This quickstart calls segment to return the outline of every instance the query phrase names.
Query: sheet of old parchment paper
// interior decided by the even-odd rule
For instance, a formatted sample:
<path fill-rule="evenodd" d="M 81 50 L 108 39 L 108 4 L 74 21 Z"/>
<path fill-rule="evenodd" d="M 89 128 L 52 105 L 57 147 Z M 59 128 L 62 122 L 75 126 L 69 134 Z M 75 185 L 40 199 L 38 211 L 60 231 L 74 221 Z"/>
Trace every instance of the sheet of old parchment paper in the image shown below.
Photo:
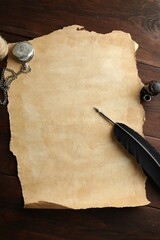
<path fill-rule="evenodd" d="M 136 206 L 149 204 L 146 198 L 145 185 L 146 178 L 136 162 L 115 139 L 112 134 L 112 126 L 102 118 L 93 110 L 93 106 L 97 107 L 113 119 L 113 120 L 127 124 L 142 135 L 142 130 L 144 115 L 143 109 L 139 102 L 139 94 L 142 84 L 138 76 L 136 65 L 135 56 L 137 45 L 128 33 L 117 31 L 107 34 L 100 34 L 83 30 L 78 26 L 71 26 L 31 41 L 35 49 L 36 54 L 30 64 L 32 69 L 31 73 L 19 76 L 12 84 L 9 94 L 9 108 L 11 131 L 11 149 L 18 159 L 18 170 L 23 192 L 26 207 L 54 207 L 54 203 L 60 206 L 77 209 L 84 208 L 113 206 L 113 207 Z M 18 71 L 20 65 L 14 61 L 10 55 L 8 59 L 8 67 Z"/>

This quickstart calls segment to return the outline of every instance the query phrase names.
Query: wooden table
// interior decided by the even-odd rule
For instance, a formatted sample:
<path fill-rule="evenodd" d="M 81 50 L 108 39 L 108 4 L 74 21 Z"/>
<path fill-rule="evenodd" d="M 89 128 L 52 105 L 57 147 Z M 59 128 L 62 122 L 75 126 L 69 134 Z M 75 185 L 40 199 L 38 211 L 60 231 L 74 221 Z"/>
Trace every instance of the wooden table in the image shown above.
<path fill-rule="evenodd" d="M 156 186 L 149 180 L 147 182 L 147 193 L 148 199 L 152 202 L 149 206 L 133 208 L 111 208 L 80 210 L 76 211 L 72 210 L 28 210 L 23 209 L 23 199 L 19 181 L 17 175 L 17 166 L 16 157 L 9 150 L 10 131 L 9 124 L 9 118 L 6 106 L 0 106 L 0 240 L 12 239 L 19 240 L 29 239 L 38 240 L 57 240 L 64 239 L 75 240 L 90 239 L 94 240 L 119 239 L 138 239 L 153 240 L 160 239 L 160 192 Z M 101 33 L 107 33 L 113 30 L 121 30 L 130 33 L 133 39 L 140 45 L 136 56 L 139 75 L 143 82 L 146 83 L 152 80 L 160 81 L 160 1 L 158 0 L 84 0 L 79 1 L 73 0 L 39 0 L 29 0 L 25 1 L 17 0 L 1 1 L 0 6 L 0 33 L 8 42 L 12 42 L 31 39 L 51 32 L 66 26 L 76 24 L 84 26 L 88 30 L 92 30 Z M 153 144 L 158 151 L 160 151 L 160 94 L 144 105 L 146 116 L 146 121 L 144 127 L 144 133 L 147 140 Z M 5 67 L 6 61 L 4 60 L 0 65 L 1 69 Z"/>

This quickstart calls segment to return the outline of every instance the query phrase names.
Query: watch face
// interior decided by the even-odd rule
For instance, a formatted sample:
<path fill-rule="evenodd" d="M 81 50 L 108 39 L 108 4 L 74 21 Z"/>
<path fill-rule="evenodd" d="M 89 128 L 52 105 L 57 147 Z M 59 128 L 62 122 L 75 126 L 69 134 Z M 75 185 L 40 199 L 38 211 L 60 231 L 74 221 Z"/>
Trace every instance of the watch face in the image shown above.
<path fill-rule="evenodd" d="M 12 52 L 14 56 L 19 62 L 24 62 L 22 63 L 28 62 L 33 58 L 34 54 L 34 49 L 32 45 L 33 44 L 28 43 L 30 42 L 22 41 L 24 42 L 20 42 L 16 44 L 13 48 Z"/>

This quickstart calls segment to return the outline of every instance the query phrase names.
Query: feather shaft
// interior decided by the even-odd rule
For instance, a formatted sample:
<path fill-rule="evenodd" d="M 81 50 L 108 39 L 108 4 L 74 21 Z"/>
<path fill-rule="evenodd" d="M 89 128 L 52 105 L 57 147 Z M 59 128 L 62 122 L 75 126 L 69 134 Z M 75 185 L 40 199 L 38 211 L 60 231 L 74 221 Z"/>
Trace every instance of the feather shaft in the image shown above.
<path fill-rule="evenodd" d="M 95 109 L 101 116 L 113 124 L 114 123 L 114 134 L 116 138 L 129 153 L 133 155 L 142 168 L 148 176 L 152 178 L 152 179 L 158 186 L 160 189 L 160 155 L 152 145 L 147 141 L 138 133 L 131 128 L 126 125 L 122 123 L 114 122 L 113 121 L 101 112 L 99 110 Z"/>

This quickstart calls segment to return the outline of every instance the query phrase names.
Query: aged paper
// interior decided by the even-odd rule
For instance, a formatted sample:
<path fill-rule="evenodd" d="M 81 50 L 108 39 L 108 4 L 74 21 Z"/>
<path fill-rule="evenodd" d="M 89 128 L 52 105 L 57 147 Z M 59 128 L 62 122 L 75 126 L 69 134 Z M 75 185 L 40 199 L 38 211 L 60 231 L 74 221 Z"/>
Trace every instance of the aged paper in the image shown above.
<path fill-rule="evenodd" d="M 136 162 L 115 139 L 112 132 L 113 126 L 100 117 L 93 109 L 93 105 L 100 109 L 114 120 L 127 124 L 141 134 L 142 130 L 144 115 L 143 109 L 139 102 L 139 94 L 142 84 L 138 76 L 136 65 L 135 56 L 137 45 L 131 38 L 129 34 L 119 31 L 114 31 L 108 34 L 101 34 L 86 31 L 79 26 L 71 26 L 31 41 L 35 49 L 36 54 L 30 64 L 32 69 L 31 73 L 19 76 L 12 84 L 9 94 L 9 108 L 11 131 L 11 149 L 18 159 L 18 171 L 24 195 L 25 207 L 64 207 L 77 209 L 81 208 L 102 207 L 120 207 L 145 205 L 149 203 L 146 198 L 145 185 L 146 178 Z M 20 65 L 14 61 L 10 55 L 8 59 L 8 67 L 18 71 Z"/>

